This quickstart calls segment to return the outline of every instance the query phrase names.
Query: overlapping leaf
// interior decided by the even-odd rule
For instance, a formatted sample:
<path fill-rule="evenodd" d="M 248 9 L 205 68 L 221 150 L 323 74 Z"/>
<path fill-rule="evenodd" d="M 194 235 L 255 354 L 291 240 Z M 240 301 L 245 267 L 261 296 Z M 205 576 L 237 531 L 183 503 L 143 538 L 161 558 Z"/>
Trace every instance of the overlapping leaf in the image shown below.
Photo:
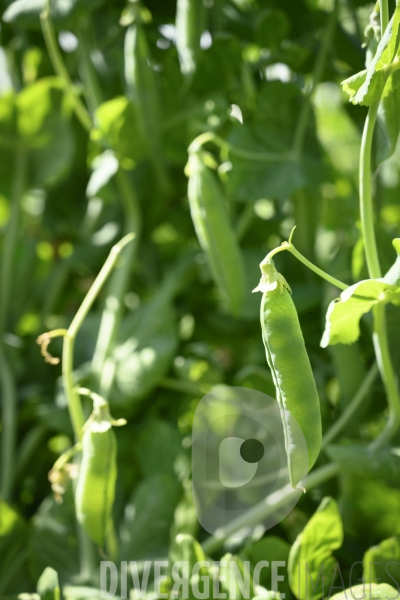
<path fill-rule="evenodd" d="M 365 280 L 351 286 L 343 292 L 338 300 L 334 300 L 329 306 L 327 312 L 325 330 L 321 342 L 321 348 L 340 343 L 345 344 L 350 344 L 356 341 L 360 334 L 360 327 L 359 323 L 362 316 L 368 312 L 377 304 L 385 304 L 391 302 L 395 304 L 400 304 L 400 286 L 387 284 L 383 279 L 378 279 L 374 280 Z"/>
<path fill-rule="evenodd" d="M 353 104 L 360 104 L 368 106 L 380 99 L 383 91 L 388 73 L 387 67 L 398 60 L 399 52 L 399 35 L 400 13 L 400 7 L 397 7 L 389 24 L 379 44 L 374 57 L 367 69 L 356 74 L 347 79 L 342 83 L 343 89 L 349 95 L 350 99 Z"/>

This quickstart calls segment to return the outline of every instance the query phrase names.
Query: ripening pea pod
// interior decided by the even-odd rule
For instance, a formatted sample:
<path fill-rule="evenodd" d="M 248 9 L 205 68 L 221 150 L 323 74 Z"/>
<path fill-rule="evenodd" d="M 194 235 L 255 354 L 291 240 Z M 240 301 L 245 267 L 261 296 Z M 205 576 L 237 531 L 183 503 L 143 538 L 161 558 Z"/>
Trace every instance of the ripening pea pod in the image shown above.
<path fill-rule="evenodd" d="M 200 42 L 205 23 L 205 12 L 204 5 L 202 0 L 178 0 L 176 14 L 176 43 L 179 59 L 182 74 L 187 78 L 191 78 L 196 70 L 200 48 Z"/>
<path fill-rule="evenodd" d="M 151 65 L 151 55 L 139 9 L 135 13 L 135 20 L 127 29 L 125 36 L 124 49 L 124 70 L 128 96 L 137 107 L 143 135 L 146 142 L 152 165 L 161 189 L 166 192 L 169 187 L 168 179 L 162 155 L 161 141 L 162 123 L 161 98 L 154 71 Z"/>
<path fill-rule="evenodd" d="M 203 151 L 194 151 L 190 155 L 186 171 L 189 177 L 188 188 L 188 197 L 192 219 L 199 242 L 207 257 L 213 279 L 221 291 L 233 315 L 239 316 L 242 309 L 245 295 L 246 283 L 243 258 L 230 222 L 228 209 L 222 189 L 215 173 L 207 165 L 204 159 L 206 155 Z"/>
<path fill-rule="evenodd" d="M 322 430 L 319 398 L 314 378 L 299 322 L 297 312 L 291 297 L 290 288 L 282 275 L 277 272 L 273 260 L 268 257 L 260 265 L 262 275 L 259 286 L 254 290 L 263 292 L 260 314 L 263 340 L 268 364 L 271 370 L 282 417 L 290 481 L 292 486 L 302 488 L 298 484 L 315 463 L 320 451 L 322 438 Z"/>
<path fill-rule="evenodd" d="M 124 420 L 114 421 L 110 415 L 108 403 L 99 396 L 85 389 L 80 389 L 79 393 L 91 396 L 94 401 L 93 412 L 85 425 L 82 440 L 82 457 L 75 497 L 76 513 L 79 522 L 93 541 L 102 547 L 113 531 L 112 511 L 114 502 L 117 473 L 117 444 L 113 426 L 125 424 Z"/>

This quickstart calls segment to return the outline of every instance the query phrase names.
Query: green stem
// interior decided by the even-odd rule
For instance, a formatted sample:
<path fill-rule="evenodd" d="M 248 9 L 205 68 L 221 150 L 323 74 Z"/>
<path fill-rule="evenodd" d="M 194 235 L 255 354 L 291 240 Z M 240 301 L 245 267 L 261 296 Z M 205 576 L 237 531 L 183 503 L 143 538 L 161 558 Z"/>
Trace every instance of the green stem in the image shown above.
<path fill-rule="evenodd" d="M 278 510 L 286 505 L 289 501 L 294 500 L 298 497 L 299 491 L 294 489 L 288 484 L 280 490 L 268 496 L 261 502 L 251 508 L 238 518 L 235 519 L 226 525 L 219 528 L 218 537 L 212 536 L 206 539 L 202 546 L 205 552 L 209 554 L 214 552 L 220 548 L 224 543 L 225 539 L 233 536 L 243 528 L 255 525 L 261 523 Z M 307 481 L 307 490 L 310 490 L 322 484 L 338 474 L 339 470 L 338 466 L 334 464 L 329 464 L 308 475 Z"/>
<path fill-rule="evenodd" d="M 43 34 L 48 53 L 55 72 L 62 80 L 65 92 L 69 96 L 76 115 L 84 128 L 89 132 L 92 128 L 92 121 L 86 108 L 82 102 L 76 89 L 72 83 L 65 65 L 57 42 L 53 24 L 50 15 L 50 2 L 48 0 L 46 8 L 42 12 L 40 16 Z"/>
<path fill-rule="evenodd" d="M 312 263 L 307 259 L 294 247 L 290 241 L 288 242 L 283 242 L 282 245 L 276 248 L 269 252 L 265 260 L 271 260 L 275 254 L 286 250 L 293 254 L 296 258 L 322 278 L 340 289 L 344 290 L 348 288 L 348 286 L 342 282 L 327 273 Z"/>
<path fill-rule="evenodd" d="M 389 11 L 388 0 L 380 0 L 380 11 L 381 33 L 381 37 L 382 37 L 388 25 L 389 21 Z"/>
<path fill-rule="evenodd" d="M 371 185 L 371 170 L 373 137 L 379 105 L 379 99 L 370 106 L 365 124 L 361 142 L 359 184 L 361 225 L 365 252 L 369 275 L 371 279 L 380 278 L 382 275 L 376 241 L 374 226 L 374 216 Z M 390 440 L 400 427 L 400 399 L 393 364 L 391 359 L 387 335 L 385 307 L 380 304 L 373 308 L 374 322 L 373 342 L 377 361 L 385 388 L 389 407 L 389 416 L 386 428 L 376 442 L 379 445 Z"/>
<path fill-rule="evenodd" d="M 269 162 L 282 162 L 293 161 L 295 158 L 293 153 L 276 153 L 257 151 L 251 151 L 236 146 L 212 132 L 204 132 L 197 137 L 190 145 L 188 149 L 189 153 L 198 152 L 205 143 L 212 142 L 221 148 L 230 152 L 242 158 L 254 161 Z"/>
<path fill-rule="evenodd" d="M 10 216 L 5 235 L 3 245 L 1 268 L 0 303 L 0 342 L 2 339 L 7 325 L 7 321 L 12 293 L 12 285 L 13 263 L 16 248 L 20 210 L 20 203 L 21 197 L 24 191 L 27 166 L 27 157 L 24 151 L 18 151 L 15 156 L 15 163 L 11 199 L 11 207 Z"/>
<path fill-rule="evenodd" d="M 94 113 L 103 100 L 98 78 L 96 76 L 90 55 L 91 24 L 89 17 L 81 17 L 78 21 L 78 32 L 79 46 L 78 50 L 80 59 L 79 64 L 79 70 L 84 86 L 84 91 L 86 98 L 86 100 L 93 118 Z"/>
<path fill-rule="evenodd" d="M 15 470 L 16 423 L 17 403 L 16 387 L 14 374 L 4 351 L 4 346 L 2 342 L 0 344 L 0 374 L 2 394 L 2 424 L 1 447 L 1 464 L 0 487 L 0 495 L 5 501 L 10 501 Z"/>
<path fill-rule="evenodd" d="M 25 151 L 18 151 L 15 158 L 15 163 L 11 201 L 11 213 L 3 244 L 1 271 L 0 304 L 0 372 L 2 395 L 2 418 L 1 459 L 0 494 L 7 502 L 11 497 L 14 474 L 17 419 L 17 402 L 15 376 L 6 354 L 4 343 L 4 336 L 7 325 L 12 295 L 12 278 L 17 237 L 20 208 L 20 200 L 24 190 L 27 164 Z"/>
<path fill-rule="evenodd" d="M 325 34 L 315 63 L 311 86 L 306 94 L 297 124 L 293 141 L 293 148 L 295 155 L 299 158 L 301 155 L 309 121 L 311 114 L 311 99 L 320 80 L 324 70 L 330 46 L 331 46 L 336 26 L 338 11 L 338 0 L 336 0 L 333 9 L 329 17 Z"/>
<path fill-rule="evenodd" d="M 332 442 L 348 423 L 361 405 L 366 395 L 377 376 L 379 371 L 377 363 L 374 364 L 369 371 L 360 387 L 342 414 L 327 432 L 323 438 L 322 443 L 322 448 L 324 448 Z"/>
<path fill-rule="evenodd" d="M 75 435 L 76 441 L 81 441 L 82 437 L 82 428 L 85 422 L 81 403 L 78 395 L 75 389 L 73 378 L 73 357 L 75 338 L 85 318 L 101 290 L 104 284 L 116 263 L 121 252 L 125 245 L 133 239 L 134 234 L 128 234 L 117 244 L 112 248 L 107 259 L 89 291 L 84 299 L 64 337 L 62 369 L 64 383 L 71 419 Z"/>
<path fill-rule="evenodd" d="M 373 340 L 376 357 L 387 396 L 389 411 L 388 421 L 385 430 L 375 441 L 372 447 L 376 448 L 386 444 L 400 428 L 400 401 L 396 378 L 391 358 L 388 340 L 385 310 L 385 305 L 378 304 L 373 308 L 374 326 Z"/>
<path fill-rule="evenodd" d="M 375 236 L 371 184 L 371 161 L 373 136 L 379 104 L 379 100 L 370 106 L 364 127 L 361 144 L 360 161 L 360 179 L 359 183 L 360 189 L 360 211 L 362 228 L 366 258 L 370 278 L 378 278 L 382 277 Z"/>

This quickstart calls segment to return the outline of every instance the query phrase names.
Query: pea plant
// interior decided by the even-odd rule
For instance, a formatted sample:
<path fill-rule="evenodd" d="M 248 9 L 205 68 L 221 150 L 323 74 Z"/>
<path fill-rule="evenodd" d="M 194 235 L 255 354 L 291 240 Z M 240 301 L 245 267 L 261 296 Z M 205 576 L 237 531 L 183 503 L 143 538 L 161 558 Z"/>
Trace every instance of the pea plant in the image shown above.
<path fill-rule="evenodd" d="M 168 566 L 162 584 L 151 570 L 143 598 L 186 597 L 174 588 L 174 562 L 203 563 L 200 573 L 216 583 L 205 597 L 247 598 L 231 577 L 230 564 L 248 580 L 250 598 L 310 599 L 395 598 L 400 585 L 400 398 L 398 385 L 400 306 L 400 170 L 397 143 L 400 130 L 400 7 L 386 0 L 373 4 L 360 0 L 109 0 L 4 0 L 0 36 L 0 598 L 85 600 L 99 597 L 101 561 L 134 562 L 144 578 L 148 561 L 164 559 Z M 218 537 L 210 535 L 198 522 L 192 488 L 191 443 L 196 409 L 204 395 L 219 385 L 255 389 L 277 400 L 284 434 L 289 484 L 255 504 L 251 493 L 244 493 L 245 515 L 221 525 Z M 260 526 L 297 498 L 296 507 L 267 532 Z M 114 598 L 137 597 L 119 570 Z M 277 586 L 273 562 L 283 565 Z"/>

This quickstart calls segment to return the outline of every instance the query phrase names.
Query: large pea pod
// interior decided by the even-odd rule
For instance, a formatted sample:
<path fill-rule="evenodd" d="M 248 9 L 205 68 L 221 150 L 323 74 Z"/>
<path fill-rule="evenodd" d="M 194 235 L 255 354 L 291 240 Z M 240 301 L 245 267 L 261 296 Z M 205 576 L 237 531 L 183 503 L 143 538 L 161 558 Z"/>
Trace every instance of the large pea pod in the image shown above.
<path fill-rule="evenodd" d="M 196 70 L 200 48 L 200 42 L 204 27 L 205 15 L 204 5 L 202 0 L 177 0 L 176 23 L 176 43 L 180 64 L 182 74 L 186 77 L 191 77 Z"/>
<path fill-rule="evenodd" d="M 284 431 L 290 481 L 293 487 L 298 487 L 300 482 L 316 461 L 321 447 L 322 433 L 319 397 L 311 366 L 305 345 L 296 309 L 292 300 L 289 287 L 282 275 L 277 272 L 273 260 L 267 257 L 261 264 L 262 277 L 259 286 L 254 290 L 263 292 L 260 314 L 263 340 L 268 364 L 271 370 L 280 407 Z"/>
<path fill-rule="evenodd" d="M 188 189 L 188 196 L 192 219 L 199 242 L 207 257 L 213 279 L 221 291 L 233 315 L 238 316 L 242 308 L 246 289 L 245 274 L 242 255 L 230 222 L 227 204 L 220 184 L 215 173 L 206 165 L 203 152 L 197 151 L 190 154 L 187 170 L 189 176 Z"/>
<path fill-rule="evenodd" d="M 100 546 L 104 546 L 107 534 L 112 524 L 112 510 L 114 501 L 117 472 L 117 444 L 108 405 L 105 401 L 95 404 L 93 412 L 85 426 L 82 441 L 82 458 L 75 498 L 77 518 L 91 539 Z"/>

